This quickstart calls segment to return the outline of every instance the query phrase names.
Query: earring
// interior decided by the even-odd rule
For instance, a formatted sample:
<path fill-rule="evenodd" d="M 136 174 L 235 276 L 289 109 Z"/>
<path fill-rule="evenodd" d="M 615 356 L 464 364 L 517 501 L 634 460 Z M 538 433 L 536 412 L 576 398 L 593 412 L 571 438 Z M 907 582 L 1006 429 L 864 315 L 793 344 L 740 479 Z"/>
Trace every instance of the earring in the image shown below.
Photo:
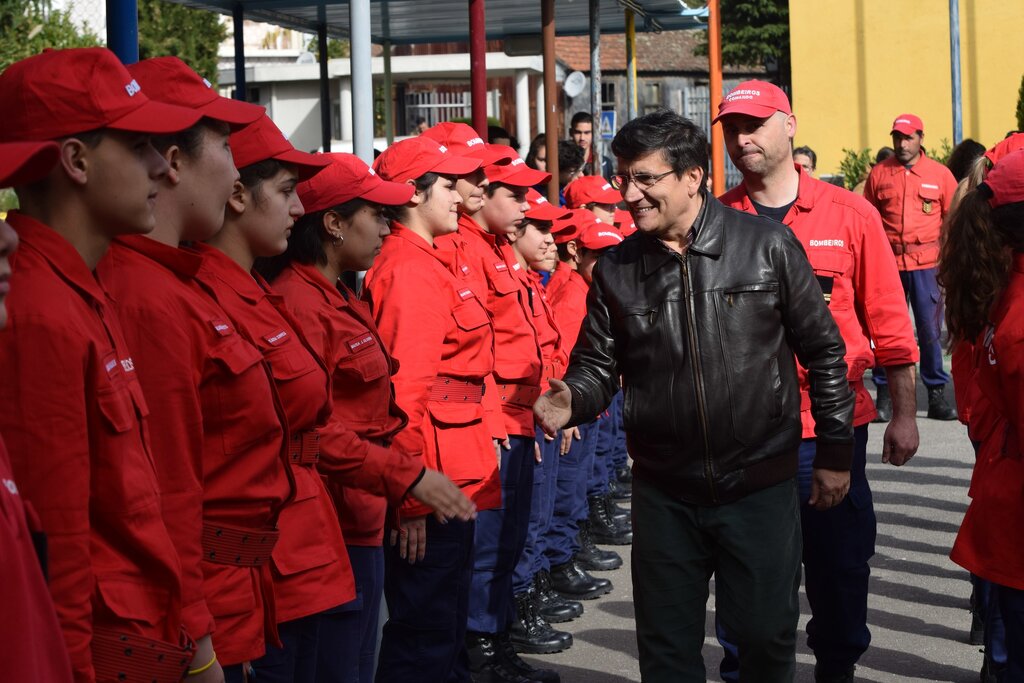
<path fill-rule="evenodd" d="M 334 236 L 333 235 L 332 244 L 334 246 L 338 246 L 344 243 L 344 236 L 339 234 Z"/>

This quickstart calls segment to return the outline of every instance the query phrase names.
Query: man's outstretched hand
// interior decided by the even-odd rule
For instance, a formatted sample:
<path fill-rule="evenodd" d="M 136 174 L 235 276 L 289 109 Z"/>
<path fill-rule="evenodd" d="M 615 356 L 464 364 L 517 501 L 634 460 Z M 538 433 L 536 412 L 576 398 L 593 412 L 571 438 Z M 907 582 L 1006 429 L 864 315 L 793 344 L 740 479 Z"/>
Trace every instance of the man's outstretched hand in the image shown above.
<path fill-rule="evenodd" d="M 568 385 L 558 379 L 549 379 L 550 389 L 542 395 L 534 404 L 534 412 L 538 422 L 546 434 L 553 435 L 569 421 L 572 413 L 572 396 Z"/>

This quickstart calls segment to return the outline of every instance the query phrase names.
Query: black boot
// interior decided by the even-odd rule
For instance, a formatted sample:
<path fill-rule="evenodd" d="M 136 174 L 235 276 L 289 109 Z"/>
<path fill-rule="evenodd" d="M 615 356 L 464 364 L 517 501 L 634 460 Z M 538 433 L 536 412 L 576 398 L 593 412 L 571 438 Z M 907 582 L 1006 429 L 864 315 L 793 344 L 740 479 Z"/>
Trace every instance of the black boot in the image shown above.
<path fill-rule="evenodd" d="M 560 683 L 560 676 L 557 671 L 546 669 L 536 669 L 519 657 L 512 643 L 508 633 L 497 634 L 497 640 L 500 654 L 508 666 L 530 680 L 542 683 Z"/>
<path fill-rule="evenodd" d="M 632 530 L 632 521 L 631 511 L 618 505 L 615 501 L 614 497 L 610 491 L 604 495 L 604 497 L 612 517 L 621 528 L 628 530 Z"/>
<path fill-rule="evenodd" d="M 555 630 L 535 610 L 532 586 L 528 591 L 514 596 L 516 611 L 516 615 L 509 629 L 509 637 L 516 651 L 531 654 L 549 654 L 559 652 L 571 647 L 573 640 L 570 633 Z"/>
<path fill-rule="evenodd" d="M 542 570 L 534 576 L 534 589 L 533 596 L 537 612 L 550 623 L 559 623 L 566 622 L 581 616 L 584 612 L 584 607 L 580 602 L 566 599 L 554 591 L 551 584 L 550 576 L 547 570 Z"/>
<path fill-rule="evenodd" d="M 609 488 L 609 493 L 614 500 L 629 500 L 631 497 L 631 486 L 621 483 L 615 476 L 609 481 L 608 490 Z"/>
<path fill-rule="evenodd" d="M 468 632 L 466 636 L 466 645 L 471 676 L 474 683 L 535 683 L 535 679 L 529 678 L 522 675 L 506 662 L 501 653 L 501 649 L 498 638 L 495 634 Z"/>
<path fill-rule="evenodd" d="M 616 469 L 616 479 L 620 484 L 631 488 L 633 477 L 631 469 L 628 465 Z"/>
<path fill-rule="evenodd" d="M 943 421 L 949 421 L 957 419 L 957 412 L 947 401 L 945 397 L 945 385 L 940 385 L 927 388 L 929 404 L 927 418 Z"/>
<path fill-rule="evenodd" d="M 571 599 L 581 599 L 585 600 L 594 599 L 611 591 L 613 586 L 609 580 L 592 576 L 577 565 L 573 559 L 571 561 L 551 567 L 550 576 L 553 589 L 560 594 Z"/>
<path fill-rule="evenodd" d="M 579 539 L 580 547 L 574 556 L 578 565 L 584 570 L 595 571 L 607 571 L 616 569 L 622 566 L 622 557 L 614 551 L 600 549 L 594 542 L 591 535 L 589 519 L 580 523 Z"/>
<path fill-rule="evenodd" d="M 816 664 L 814 674 L 816 683 L 854 683 L 854 679 L 855 666 L 851 665 L 846 669 L 838 672 L 826 673 L 820 670 Z"/>
<path fill-rule="evenodd" d="M 877 415 L 873 422 L 876 423 L 886 423 L 890 421 L 892 417 L 892 403 L 888 385 L 876 385 L 876 398 L 875 403 Z"/>
<path fill-rule="evenodd" d="M 602 495 L 588 497 L 590 520 L 592 536 L 595 543 L 603 545 L 629 545 L 632 541 L 632 530 L 625 529 L 615 521 L 607 504 L 607 499 Z"/>

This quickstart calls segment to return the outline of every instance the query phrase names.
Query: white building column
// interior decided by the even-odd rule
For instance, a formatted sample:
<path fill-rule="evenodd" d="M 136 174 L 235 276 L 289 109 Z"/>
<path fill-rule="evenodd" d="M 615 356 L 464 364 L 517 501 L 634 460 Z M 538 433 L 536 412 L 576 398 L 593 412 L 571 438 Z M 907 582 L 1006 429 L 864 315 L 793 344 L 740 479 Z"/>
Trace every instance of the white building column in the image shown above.
<path fill-rule="evenodd" d="M 515 77 L 516 136 L 520 143 L 519 153 L 524 157 L 528 151 L 531 138 L 530 132 L 529 87 L 529 76 L 527 70 L 516 70 Z"/>
<path fill-rule="evenodd" d="M 537 132 L 538 134 L 545 133 L 546 125 L 546 114 L 544 98 L 544 82 L 542 78 L 538 82 L 536 90 L 536 104 Z"/>
<path fill-rule="evenodd" d="M 351 142 L 353 139 L 353 124 L 352 119 L 353 115 L 352 102 L 352 83 L 351 78 L 344 77 L 339 79 L 339 88 L 340 94 L 339 98 L 340 116 L 340 136 L 342 140 Z"/>

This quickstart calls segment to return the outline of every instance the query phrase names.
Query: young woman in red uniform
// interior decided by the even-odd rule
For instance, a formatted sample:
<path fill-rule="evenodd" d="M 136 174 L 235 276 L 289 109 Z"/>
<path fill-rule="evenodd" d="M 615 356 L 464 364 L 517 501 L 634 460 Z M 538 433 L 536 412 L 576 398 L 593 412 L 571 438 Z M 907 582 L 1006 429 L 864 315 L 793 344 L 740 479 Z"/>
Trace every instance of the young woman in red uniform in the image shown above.
<path fill-rule="evenodd" d="M 1001 158 L 980 186 L 967 193 L 951 215 L 939 264 L 939 279 L 946 290 L 946 317 L 951 343 L 974 341 L 976 381 L 985 400 L 972 404 L 971 437 L 981 442 L 969 491 L 971 501 L 951 553 L 951 559 L 976 575 L 992 582 L 1005 627 L 1007 659 L 1004 680 L 1024 680 L 1024 555 L 1019 548 L 1024 529 L 1024 387 L 1024 335 L 1024 149 Z"/>
<path fill-rule="evenodd" d="M 389 231 L 383 207 L 405 205 L 415 192 L 413 186 L 383 181 L 358 157 L 348 154 L 327 154 L 332 164 L 296 189 L 307 212 L 294 227 L 286 253 L 259 265 L 315 351 L 323 358 L 332 374 L 334 411 L 328 424 L 321 429 L 321 473 L 333 477 L 328 486 L 336 507 L 356 582 L 356 599 L 326 612 L 320 620 L 317 679 L 337 683 L 372 683 L 374 672 L 379 610 L 384 577 L 383 532 L 387 504 L 400 505 L 406 492 L 440 511 L 444 517 L 472 518 L 475 507 L 444 475 L 424 467 L 422 459 L 388 447 L 408 421 L 392 396 L 391 376 L 396 366 L 384 347 L 368 306 L 341 282 L 341 274 L 370 269 Z M 405 556 L 409 548 L 400 546 L 399 554 Z M 351 484 L 361 479 L 360 488 Z"/>
<path fill-rule="evenodd" d="M 477 170 L 481 161 L 457 156 L 436 142 L 422 136 L 395 143 L 375 161 L 375 170 L 383 179 L 413 185 L 415 192 L 407 204 L 399 209 L 381 253 L 364 284 L 382 340 L 399 365 L 394 381 L 397 404 L 409 416 L 409 426 L 395 437 L 396 448 L 422 457 L 426 466 L 446 473 L 481 510 L 492 509 L 502 504 L 496 454 L 482 409 L 483 380 L 493 370 L 493 328 L 486 310 L 471 288 L 455 278 L 434 239 L 456 231 L 461 198 L 454 188 L 454 178 Z M 384 629 L 377 682 L 468 680 L 465 645 L 468 593 L 473 564 L 474 523 L 454 520 L 443 525 L 428 517 L 424 506 L 408 502 L 400 508 L 399 533 L 409 536 L 407 557 L 402 558 L 396 549 L 385 550 L 385 590 L 390 618 Z"/>

